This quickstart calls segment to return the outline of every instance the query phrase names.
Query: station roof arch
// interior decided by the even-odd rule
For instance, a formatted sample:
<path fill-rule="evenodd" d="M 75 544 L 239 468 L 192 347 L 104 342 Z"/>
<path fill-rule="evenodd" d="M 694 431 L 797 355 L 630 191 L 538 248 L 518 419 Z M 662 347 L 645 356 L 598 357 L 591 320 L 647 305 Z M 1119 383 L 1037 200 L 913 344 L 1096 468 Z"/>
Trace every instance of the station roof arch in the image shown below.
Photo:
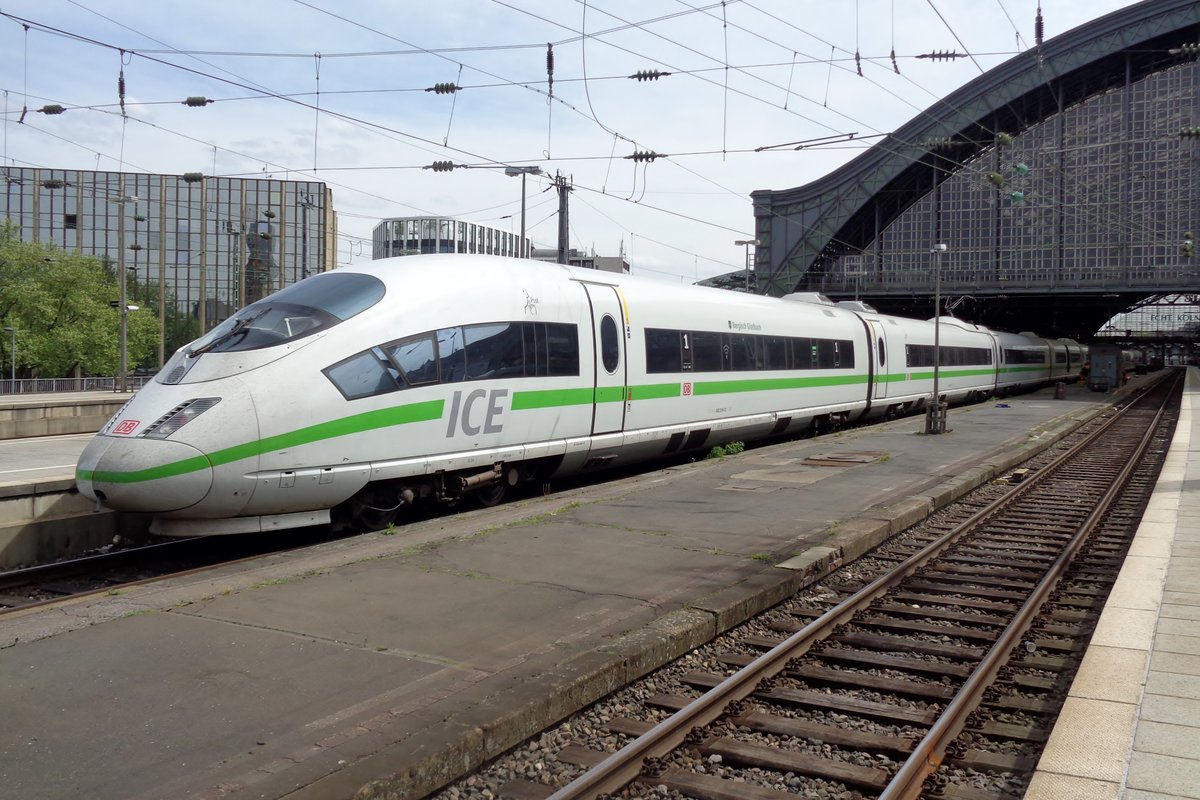
<path fill-rule="evenodd" d="M 809 288 L 808 278 L 845 253 L 853 253 L 867 246 L 881 229 L 955 173 L 955 168 L 996 143 L 998 137 L 1013 136 L 1077 103 L 1196 57 L 1194 52 L 1179 52 L 1183 44 L 1200 40 L 1200 4 L 1191 0 L 1144 0 L 1068 31 L 1020 54 L 989 71 L 934 104 L 850 162 L 815 181 L 793 189 L 753 191 L 756 238 L 754 277 L 758 292 L 776 296 Z M 738 285 L 734 275 L 711 280 L 716 285 Z M 1122 301 L 1135 302 L 1139 295 L 1122 296 Z"/>

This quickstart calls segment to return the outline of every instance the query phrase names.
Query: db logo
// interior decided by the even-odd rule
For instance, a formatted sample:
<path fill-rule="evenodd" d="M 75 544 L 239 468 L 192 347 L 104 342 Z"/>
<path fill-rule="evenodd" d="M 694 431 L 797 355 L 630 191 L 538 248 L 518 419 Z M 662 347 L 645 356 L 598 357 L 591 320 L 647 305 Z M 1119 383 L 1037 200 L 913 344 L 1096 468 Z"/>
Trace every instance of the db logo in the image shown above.
<path fill-rule="evenodd" d="M 682 383 L 682 396 L 692 396 L 692 383 L 688 382 Z"/>
<path fill-rule="evenodd" d="M 113 429 L 113 433 L 116 435 L 129 435 L 139 426 L 140 421 L 131 419 L 123 421 Z"/>

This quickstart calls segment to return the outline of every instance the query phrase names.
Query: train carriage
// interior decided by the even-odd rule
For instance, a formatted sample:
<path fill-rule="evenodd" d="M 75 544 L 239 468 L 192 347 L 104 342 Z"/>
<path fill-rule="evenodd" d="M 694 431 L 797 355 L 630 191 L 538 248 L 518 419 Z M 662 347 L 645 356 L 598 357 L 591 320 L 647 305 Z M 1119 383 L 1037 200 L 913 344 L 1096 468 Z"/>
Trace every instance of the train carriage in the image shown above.
<path fill-rule="evenodd" d="M 451 502 L 471 493 L 486 503 L 498 501 L 508 485 L 674 453 L 699 452 L 717 444 L 791 434 L 922 407 L 932 395 L 935 325 L 799 296 L 783 299 L 674 285 L 538 262 L 470 255 L 400 257 L 316 275 L 251 305 L 179 352 L 103 429 L 82 454 L 76 473 L 80 492 L 111 508 L 155 514 L 152 530 L 169 535 L 249 532 L 345 520 L 360 527 L 386 526 L 400 510 L 425 498 Z M 950 318 L 939 320 L 939 392 L 954 401 L 1046 382 L 1051 376 L 1051 343 L 1028 336 L 1000 334 Z"/>

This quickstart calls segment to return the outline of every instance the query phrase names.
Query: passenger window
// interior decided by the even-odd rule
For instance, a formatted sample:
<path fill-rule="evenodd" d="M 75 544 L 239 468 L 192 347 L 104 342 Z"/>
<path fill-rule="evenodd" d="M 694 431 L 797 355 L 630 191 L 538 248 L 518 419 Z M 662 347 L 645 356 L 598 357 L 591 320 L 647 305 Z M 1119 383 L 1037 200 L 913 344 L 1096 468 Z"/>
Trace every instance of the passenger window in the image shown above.
<path fill-rule="evenodd" d="M 432 334 L 411 338 L 389 346 L 389 354 L 401 368 L 409 384 L 414 385 L 436 383 L 438 379 L 437 362 Z"/>
<path fill-rule="evenodd" d="M 520 323 L 498 323 L 494 324 L 468 326 L 466 330 L 467 350 L 467 380 L 507 377 L 521 377 L 525 375 L 522 332 Z"/>
<path fill-rule="evenodd" d="M 351 400 L 399 390 L 401 384 L 397 382 L 398 375 L 379 349 L 374 347 L 372 350 L 360 353 L 324 370 L 326 375 L 347 400 Z"/>
<path fill-rule="evenodd" d="M 886 363 L 886 353 L 884 343 L 884 341 L 881 336 L 878 340 L 878 358 L 880 367 L 884 367 Z"/>
<path fill-rule="evenodd" d="M 649 329 L 645 331 L 646 341 L 646 351 L 647 373 L 672 373 L 681 371 L 681 363 L 680 332 L 674 330 Z M 686 349 L 689 334 L 685 333 L 681 335 Z"/>
<path fill-rule="evenodd" d="M 548 375 L 553 376 L 579 376 L 579 354 L 578 329 L 576 325 L 555 323 L 546 323 L 546 335 L 548 366 Z"/>
<path fill-rule="evenodd" d="M 779 337 L 765 337 L 763 341 L 762 354 L 765 358 L 763 365 L 764 369 L 777 370 L 790 369 L 790 361 L 788 355 L 789 348 L 787 339 Z"/>
<path fill-rule="evenodd" d="M 749 335 L 731 334 L 730 338 L 732 369 L 736 371 L 742 371 L 755 370 L 758 366 L 757 343 L 757 337 Z"/>
<path fill-rule="evenodd" d="M 694 370 L 701 372 L 714 372 L 722 370 L 722 349 L 721 334 L 705 332 L 695 332 L 692 337 Z"/>
<path fill-rule="evenodd" d="M 610 374 L 614 373 L 619 365 L 620 347 L 616 323 L 610 315 L 604 315 L 600 323 L 601 353 L 601 358 L 604 369 Z"/>
<path fill-rule="evenodd" d="M 525 368 L 525 375 L 531 377 L 545 377 L 548 373 L 548 364 L 546 352 L 545 329 L 544 324 L 530 322 L 520 323 L 523 336 Z"/>
<path fill-rule="evenodd" d="M 466 353 L 462 328 L 455 327 L 437 331 L 437 338 L 442 382 L 458 382 L 467 377 Z"/>

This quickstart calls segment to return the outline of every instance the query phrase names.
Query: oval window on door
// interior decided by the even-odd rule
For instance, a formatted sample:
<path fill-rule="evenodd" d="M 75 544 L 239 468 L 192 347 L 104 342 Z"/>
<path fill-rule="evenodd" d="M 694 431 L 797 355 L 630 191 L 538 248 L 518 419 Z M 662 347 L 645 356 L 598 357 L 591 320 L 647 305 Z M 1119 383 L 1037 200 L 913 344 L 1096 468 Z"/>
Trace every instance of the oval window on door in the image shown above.
<path fill-rule="evenodd" d="M 884 341 L 881 336 L 878 340 L 878 352 L 879 364 L 881 367 L 885 366 L 886 359 L 885 354 L 885 348 Z"/>
<path fill-rule="evenodd" d="M 611 315 L 604 315 L 600 324 L 600 340 L 601 359 L 605 370 L 610 374 L 615 372 L 619 363 L 619 342 L 617 325 Z"/>

